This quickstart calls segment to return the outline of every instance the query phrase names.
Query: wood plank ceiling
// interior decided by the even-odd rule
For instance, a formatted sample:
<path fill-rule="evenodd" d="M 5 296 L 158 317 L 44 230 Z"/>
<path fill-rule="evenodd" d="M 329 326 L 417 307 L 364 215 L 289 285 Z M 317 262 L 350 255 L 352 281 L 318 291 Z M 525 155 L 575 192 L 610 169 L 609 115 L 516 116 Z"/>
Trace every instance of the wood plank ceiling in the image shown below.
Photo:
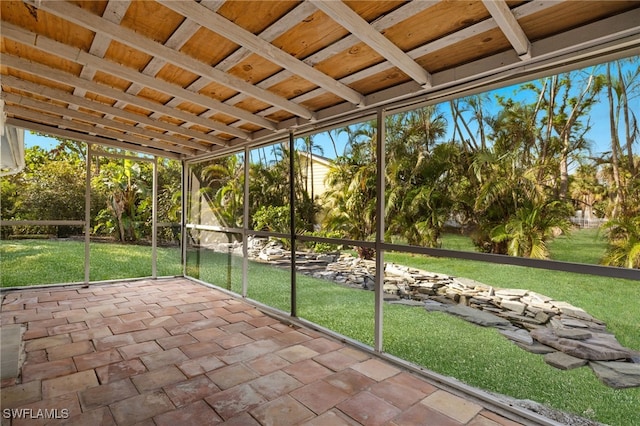
<path fill-rule="evenodd" d="M 285 137 L 291 129 L 306 130 L 370 111 L 376 107 L 428 99 L 562 68 L 640 53 L 640 1 L 505 1 L 501 0 L 333 1 L 224 1 L 220 0 L 176 1 L 79 0 L 71 1 L 36 0 L 0 1 L 2 43 L 0 58 L 3 109 L 6 123 L 27 129 L 172 158 L 192 158 L 224 152 Z"/>

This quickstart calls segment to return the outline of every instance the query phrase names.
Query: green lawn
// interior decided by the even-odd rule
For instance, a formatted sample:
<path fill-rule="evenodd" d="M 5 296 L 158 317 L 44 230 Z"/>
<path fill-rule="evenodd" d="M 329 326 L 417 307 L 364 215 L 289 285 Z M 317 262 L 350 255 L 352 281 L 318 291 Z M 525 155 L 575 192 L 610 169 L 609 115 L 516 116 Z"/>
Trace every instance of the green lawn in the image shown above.
<path fill-rule="evenodd" d="M 605 253 L 606 249 L 606 240 L 602 232 L 595 228 L 590 229 L 581 229 L 572 231 L 569 235 L 562 235 L 550 242 L 549 247 L 551 259 L 555 260 L 591 264 L 599 264 Z"/>
<path fill-rule="evenodd" d="M 0 245 L 0 260 L 2 264 L 0 274 L 0 282 L 2 287 L 79 282 L 84 281 L 84 241 L 20 240 L 1 240 Z M 145 246 L 102 243 L 91 243 L 90 248 L 90 281 L 96 281 L 151 276 L 151 247 Z M 180 254 L 176 248 L 158 248 L 157 254 L 158 276 L 181 275 Z"/>
<path fill-rule="evenodd" d="M 640 403 L 640 389 L 613 390 L 600 383 L 588 367 L 563 372 L 545 364 L 541 356 L 531 354 L 518 348 L 492 329 L 479 327 L 442 313 L 428 313 L 425 309 L 391 305 L 384 305 L 384 351 L 448 376 L 452 376 L 473 386 L 523 399 L 529 399 L 612 425 L 640 425 L 637 414 Z M 387 253 L 384 260 L 404 264 L 431 271 L 472 278 L 493 286 L 530 289 L 557 299 L 567 301 L 606 321 L 609 328 L 623 345 L 640 351 L 640 311 L 637 304 L 640 299 L 640 283 L 636 281 L 597 277 L 454 259 L 444 259 L 398 253 Z M 299 316 L 369 345 L 373 344 L 374 292 L 350 289 L 324 281 L 297 275 L 297 307 Z M 72 266 L 83 259 L 82 243 L 42 241 L 3 241 L 0 247 L 3 286 L 74 281 L 82 281 L 82 267 Z M 92 280 L 150 275 L 150 248 L 146 247 L 99 244 L 92 247 Z M 187 272 L 204 280 L 240 293 L 242 284 L 241 273 L 242 261 L 238 257 L 204 251 L 188 253 Z M 290 271 L 249 261 L 249 297 L 285 311 L 290 309 Z M 179 252 L 175 249 L 161 249 L 159 253 L 159 275 L 179 274 Z"/>

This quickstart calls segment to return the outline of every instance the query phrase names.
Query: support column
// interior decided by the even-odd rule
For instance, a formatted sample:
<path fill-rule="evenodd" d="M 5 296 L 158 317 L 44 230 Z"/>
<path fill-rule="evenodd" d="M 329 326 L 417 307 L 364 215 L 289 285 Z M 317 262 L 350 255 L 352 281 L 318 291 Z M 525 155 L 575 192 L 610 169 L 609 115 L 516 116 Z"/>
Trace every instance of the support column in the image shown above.
<path fill-rule="evenodd" d="M 289 172 L 290 194 L 290 220 L 291 266 L 291 316 L 297 317 L 297 301 L 296 278 L 296 238 L 295 215 L 295 171 L 294 167 L 295 155 L 294 137 L 293 132 L 289 132 Z"/>
<path fill-rule="evenodd" d="M 245 147 L 244 154 L 244 184 L 243 207 L 243 232 L 242 236 L 243 242 L 243 253 L 242 276 L 242 296 L 247 298 L 248 292 L 248 234 L 250 217 L 250 195 L 249 191 L 250 165 L 250 152 L 248 147 Z"/>
<path fill-rule="evenodd" d="M 385 143 L 386 134 L 384 110 L 378 109 L 376 118 L 377 122 L 376 143 L 376 167 L 377 171 L 376 186 L 377 191 L 376 198 L 376 236 L 375 240 L 376 262 L 375 291 L 374 350 L 381 353 L 383 349 L 383 303 L 384 299 L 383 295 L 384 275 L 384 253 L 382 246 L 385 227 Z"/>
<path fill-rule="evenodd" d="M 152 198 L 152 278 L 157 278 L 157 230 L 158 190 L 158 158 L 154 157 L 153 165 Z"/>
<path fill-rule="evenodd" d="M 186 277 L 186 257 L 187 245 L 186 226 L 187 204 L 187 188 L 189 187 L 188 183 L 187 172 L 188 168 L 184 159 L 182 163 L 181 192 L 182 192 L 181 203 L 181 253 L 182 275 Z"/>
<path fill-rule="evenodd" d="M 85 248 L 84 263 L 84 283 L 88 285 L 90 278 L 90 245 L 91 223 L 91 169 L 92 145 L 87 142 L 86 149 L 87 153 L 86 158 L 86 169 L 85 192 L 85 243 L 84 250 Z"/>

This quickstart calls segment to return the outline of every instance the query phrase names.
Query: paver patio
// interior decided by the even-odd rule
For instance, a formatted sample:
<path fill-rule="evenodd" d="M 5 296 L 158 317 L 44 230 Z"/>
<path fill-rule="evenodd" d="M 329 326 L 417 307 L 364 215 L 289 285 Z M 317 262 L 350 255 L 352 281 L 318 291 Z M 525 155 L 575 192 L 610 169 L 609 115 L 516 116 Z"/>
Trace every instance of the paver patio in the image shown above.
<path fill-rule="evenodd" d="M 249 303 L 219 291 L 182 278 L 176 279 L 135 281 L 77 287 L 31 289 L 5 292 L 2 304 L 2 328 L 23 324 L 24 361 L 18 378 L 5 378 L 2 382 L 2 409 L 29 409 L 15 411 L 11 419 L 3 412 L 2 425 L 68 424 L 73 425 L 289 425 L 467 425 L 480 426 L 520 424 L 495 413 L 490 406 L 453 393 L 422 377 L 364 351 L 308 328 L 286 323 L 268 315 Z M 59 418 L 52 421 L 39 409 Z"/>

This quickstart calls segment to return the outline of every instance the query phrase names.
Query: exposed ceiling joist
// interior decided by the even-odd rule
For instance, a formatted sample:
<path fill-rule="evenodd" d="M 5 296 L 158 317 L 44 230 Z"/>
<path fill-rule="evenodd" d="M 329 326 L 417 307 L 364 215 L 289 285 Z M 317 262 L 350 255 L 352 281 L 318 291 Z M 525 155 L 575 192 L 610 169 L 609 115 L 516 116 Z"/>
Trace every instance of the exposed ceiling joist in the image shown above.
<path fill-rule="evenodd" d="M 297 104 L 266 90 L 259 88 L 232 75 L 220 71 L 187 55 L 172 49 L 140 35 L 134 31 L 115 24 L 90 13 L 79 7 L 63 1 L 39 2 L 32 0 L 24 0 L 39 8 L 97 33 L 105 34 L 117 41 L 153 56 L 159 57 L 168 62 L 201 76 L 265 102 L 306 119 L 311 119 L 315 116 L 311 111 Z"/>
<path fill-rule="evenodd" d="M 49 123 L 63 129 L 70 129 L 81 132 L 92 133 L 95 127 L 90 124 L 74 120 L 55 116 L 61 115 L 66 111 L 74 116 L 71 118 L 84 118 L 84 114 L 74 111 L 61 108 L 50 107 L 48 111 L 36 110 L 15 105 L 7 106 L 7 112 L 11 114 L 17 114 L 26 119 L 36 122 L 43 113 L 52 114 L 48 119 Z M 162 149 L 164 148 L 169 152 L 173 151 L 174 146 L 161 142 L 156 142 L 130 134 L 124 134 L 103 126 L 101 129 L 101 135 L 111 139 L 129 143 L 139 146 L 148 146 L 152 145 L 156 148 Z M 189 154 L 193 155 L 193 151 L 186 151 L 180 147 L 180 151 L 185 154 Z M 38 105 L 37 101 L 28 101 L 29 104 Z M 114 128 L 117 126 L 108 126 Z M 26 104 L 28 102 L 22 101 Z"/>
<path fill-rule="evenodd" d="M 44 65 L 38 64 L 13 56 L 4 54 L 0 54 L 0 61 L 5 65 L 18 70 L 28 73 L 32 73 L 44 76 L 51 80 L 74 87 L 80 87 L 88 91 L 95 93 L 100 93 L 114 99 L 119 99 L 133 105 L 152 111 L 157 110 L 163 112 L 166 116 L 180 119 L 187 122 L 198 124 L 209 128 L 212 124 L 202 118 L 180 110 L 172 109 L 148 100 L 131 95 L 109 87 L 82 79 Z M 229 143 L 210 134 L 207 139 L 211 143 L 223 146 Z"/>
<path fill-rule="evenodd" d="M 271 42 L 309 16 L 316 8 L 308 2 L 301 3 L 280 19 L 257 35 L 267 42 Z M 216 68 L 223 71 L 227 71 L 232 67 L 244 60 L 254 52 L 242 46 L 226 58 L 216 65 Z"/>
<path fill-rule="evenodd" d="M 332 1 L 310 0 L 315 6 L 333 19 L 366 44 L 371 47 L 378 53 L 422 86 L 429 87 L 431 78 L 430 74 L 410 57 L 382 34 L 376 30 L 356 13 L 341 1 Z"/>
<path fill-rule="evenodd" d="M 125 0 L 121 1 L 110 1 L 104 11 L 103 16 L 108 20 L 117 24 L 120 23 L 129 6 L 130 2 L 129 0 Z M 98 57 L 104 57 L 105 54 L 111 42 L 111 39 L 101 34 L 97 34 L 93 40 L 89 52 Z M 81 77 L 87 80 L 92 80 L 97 70 L 96 68 L 89 66 L 84 66 L 80 74 Z M 84 96 L 85 94 L 83 89 L 77 88 L 73 92 L 78 96 Z"/>
<path fill-rule="evenodd" d="M 497 23 L 501 30 L 505 35 L 518 54 L 523 59 L 531 59 L 531 45 L 529 40 L 513 14 L 504 0 L 482 0 L 485 6 Z"/>
<path fill-rule="evenodd" d="M 125 111 L 118 108 L 90 100 L 83 97 L 79 97 L 64 91 L 35 83 L 17 79 L 11 76 L 4 76 L 2 82 L 21 91 L 41 96 L 57 101 L 80 107 L 102 113 L 113 118 L 117 117 L 126 121 L 140 124 L 132 127 L 131 132 L 136 133 L 147 130 L 152 133 L 141 133 L 147 136 L 193 149 L 202 152 L 211 152 L 210 142 L 206 140 L 206 135 L 200 132 L 180 127 L 167 122 L 152 119 Z M 148 128 L 161 129 L 170 133 L 159 133 Z M 193 140 L 183 139 L 190 136 Z M 174 135 L 182 135 L 180 137 Z"/>
<path fill-rule="evenodd" d="M 375 21 L 370 25 L 377 31 L 383 31 L 388 28 L 401 22 L 414 14 L 419 13 L 440 2 L 440 0 L 425 0 L 423 1 L 413 1 L 408 3 Z M 342 51 L 346 51 L 359 43 L 359 39 L 352 34 L 350 34 L 325 48 L 304 59 L 304 62 L 311 66 L 321 62 Z M 266 88 L 280 83 L 291 76 L 290 72 L 284 70 L 267 79 L 257 84 L 259 87 Z M 317 96 L 321 93 L 321 89 L 316 89 L 299 96 L 292 99 L 300 103 Z M 338 80 L 346 84 L 356 81 L 355 79 L 351 79 L 347 76 Z M 247 96 L 243 94 L 239 94 L 231 100 L 238 102 Z M 264 111 L 264 114 L 269 114 L 276 111 L 273 107 Z M 310 2 L 303 2 L 307 5 L 316 9 Z"/>
<path fill-rule="evenodd" d="M 628 0 L 583 2 L 570 0 L 461 2 L 444 0 L 323 2 L 318 0 L 253 2 L 225 0 L 175 1 L 103 0 L 99 2 L 64 0 L 1 0 L 0 5 L 0 74 L 8 118 L 33 123 L 32 130 L 49 129 L 59 133 L 59 126 L 76 125 L 73 135 L 84 135 L 94 144 L 97 136 L 128 149 L 144 148 L 173 154 L 175 158 L 202 158 L 278 140 L 289 130 L 305 132 L 364 118 L 379 106 L 394 110 L 498 87 L 548 75 L 640 53 L 640 2 Z"/>
<path fill-rule="evenodd" d="M 7 107 L 7 111 L 10 115 L 20 111 L 17 108 L 24 107 L 34 110 L 34 113 L 41 114 L 51 113 L 62 116 L 67 120 L 80 120 L 86 123 L 91 123 L 95 125 L 99 125 L 104 129 L 110 128 L 122 131 L 124 133 L 116 137 L 117 133 L 111 131 L 110 136 L 115 138 L 126 139 L 130 142 L 138 144 L 146 144 L 153 143 L 157 146 L 186 155 L 193 155 L 199 152 L 196 149 L 188 148 L 175 144 L 169 143 L 164 140 L 157 139 L 157 133 L 148 130 L 137 128 L 137 134 L 131 133 L 131 126 L 118 121 L 107 118 L 99 117 L 77 110 L 69 109 L 32 98 L 8 93 L 3 93 L 1 98 L 10 103 Z M 152 139 L 141 138 L 136 135 L 146 136 Z M 200 152 L 207 152 L 203 147 Z M 21 114 L 26 118 L 29 114 Z M 29 118 L 34 118 L 32 114 Z M 22 108 L 21 112 L 26 111 Z"/>
<path fill-rule="evenodd" d="M 498 27 L 496 21 L 492 18 L 477 23 L 456 32 L 449 34 L 418 47 L 408 52 L 409 57 L 415 59 L 431 53 L 450 48 L 455 45 L 471 39 Z M 562 2 L 564 0 L 550 0 L 543 2 L 532 2 L 523 4 L 513 11 L 518 18 L 525 18 L 548 10 Z M 339 80 L 346 84 L 365 79 L 373 75 L 390 71 L 394 66 L 388 62 L 384 62 L 350 75 Z M 393 18 L 398 13 L 408 7 L 406 5 L 401 8 L 375 22 L 373 26 L 381 30 L 388 27 L 387 19 Z M 464 75 L 466 79 L 466 73 L 462 73 L 449 79 L 438 78 L 436 83 L 432 77 L 432 82 L 435 86 L 454 85 L 456 80 L 461 80 Z M 301 102 L 319 95 L 320 91 L 317 89 L 292 99 L 297 102 Z M 504 63 L 503 55 L 499 55 L 494 61 L 495 65 L 487 69 L 487 72 L 494 72 L 498 66 L 503 67 L 509 65 Z M 326 52 L 322 51 L 315 55 L 314 61 L 322 60 Z M 423 5 L 423 1 L 410 2 L 411 5 Z M 350 46 L 356 42 L 352 38 L 348 45 Z M 347 49 L 347 45 L 342 45 L 341 49 Z M 354 36 L 349 36 L 342 40 L 346 40 Z M 443 73 L 447 75 L 452 75 L 452 73 Z M 273 80 L 268 83 L 273 85 Z M 484 59 L 484 63 L 489 62 Z M 414 88 L 411 93 L 415 92 Z"/>
<path fill-rule="evenodd" d="M 299 60 L 259 37 L 195 2 L 179 2 L 168 0 L 158 0 L 165 6 L 193 20 L 208 29 L 219 34 L 245 48 L 251 50 L 255 53 L 323 88 L 328 91 L 356 105 L 364 106 L 364 96 L 354 90 Z"/>
<path fill-rule="evenodd" d="M 89 68 L 96 69 L 127 79 L 140 86 L 149 88 L 175 96 L 181 102 L 187 101 L 205 107 L 215 106 L 221 112 L 241 117 L 247 121 L 251 121 L 265 128 L 276 130 L 273 122 L 238 108 L 226 105 L 209 97 L 189 91 L 180 87 L 143 74 L 132 69 L 92 55 L 88 53 L 33 33 L 21 31 L 12 24 L 7 23 L 4 33 L 7 38 L 32 46 L 46 52 L 50 52 L 68 60 L 84 65 L 85 69 Z M 213 121 L 208 121 L 208 126 L 220 132 L 229 134 L 242 139 L 246 139 L 250 137 L 248 133 L 239 129 Z M 115 106 L 121 108 L 128 103 L 120 101 L 120 105 Z"/>
<path fill-rule="evenodd" d="M 132 150 L 151 155 L 178 160 L 182 157 L 176 153 L 159 149 L 152 147 L 132 144 L 89 133 L 62 128 L 57 128 L 49 126 L 43 125 L 37 122 L 14 118 L 7 118 L 6 124 L 31 130 L 37 132 L 43 133 L 70 139 L 123 149 Z"/>

